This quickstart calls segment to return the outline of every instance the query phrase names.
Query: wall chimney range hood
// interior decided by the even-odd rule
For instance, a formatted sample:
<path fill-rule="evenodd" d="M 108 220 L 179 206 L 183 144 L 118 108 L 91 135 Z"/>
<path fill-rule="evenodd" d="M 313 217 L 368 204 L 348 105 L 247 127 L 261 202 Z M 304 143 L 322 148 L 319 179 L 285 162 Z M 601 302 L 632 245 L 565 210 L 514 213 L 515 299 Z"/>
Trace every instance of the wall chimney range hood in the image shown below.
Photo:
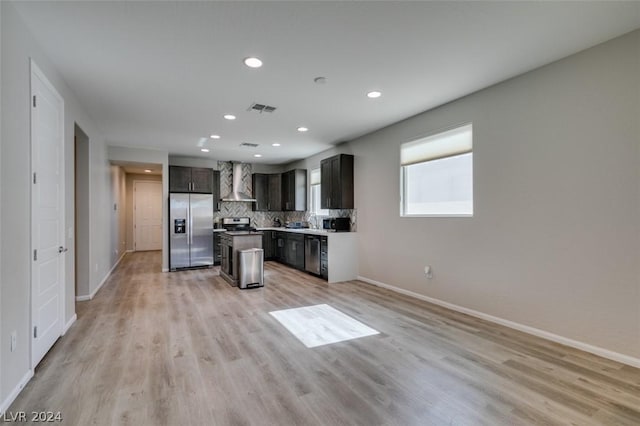
<path fill-rule="evenodd" d="M 245 192 L 244 193 L 245 187 L 242 180 L 242 163 L 238 162 L 232 162 L 232 186 L 231 191 L 232 192 L 221 198 L 221 201 L 228 202 L 255 202 L 256 200 Z"/>

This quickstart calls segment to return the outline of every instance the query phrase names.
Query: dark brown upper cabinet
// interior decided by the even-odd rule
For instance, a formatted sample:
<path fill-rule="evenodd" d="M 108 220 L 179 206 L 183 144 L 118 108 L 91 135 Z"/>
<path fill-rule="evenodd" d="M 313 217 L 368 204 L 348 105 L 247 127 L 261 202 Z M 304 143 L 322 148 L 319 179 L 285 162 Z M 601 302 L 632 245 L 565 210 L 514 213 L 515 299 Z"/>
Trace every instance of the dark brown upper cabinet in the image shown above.
<path fill-rule="evenodd" d="M 214 170 L 207 168 L 196 168 L 177 166 L 169 166 L 169 192 L 176 193 L 197 193 L 214 194 Z M 219 181 L 219 173 L 218 175 L 218 183 Z M 217 192 L 219 193 L 219 188 Z"/>
<path fill-rule="evenodd" d="M 254 173 L 252 177 L 253 197 L 257 200 L 253 205 L 253 211 L 282 211 L 282 205 L 281 174 L 270 174 Z"/>
<path fill-rule="evenodd" d="M 354 156 L 347 154 L 341 154 L 321 160 L 321 209 L 354 209 L 354 179 L 353 175 L 354 169 Z"/>
<path fill-rule="evenodd" d="M 220 200 L 221 196 L 220 191 L 220 172 L 217 170 L 213 170 L 213 178 L 212 191 L 213 197 L 214 211 L 220 211 Z"/>
<path fill-rule="evenodd" d="M 269 211 L 269 197 L 268 174 L 253 173 L 252 176 L 252 186 L 253 198 L 257 201 L 254 202 L 252 207 L 253 211 Z"/>
<path fill-rule="evenodd" d="M 282 202 L 282 211 L 306 211 L 306 194 L 307 190 L 306 185 L 307 173 L 306 169 L 296 169 L 281 174 Z"/>
<path fill-rule="evenodd" d="M 268 211 L 282 211 L 282 190 L 281 183 L 282 181 L 281 174 L 272 174 L 268 175 L 268 180 L 269 202 Z"/>

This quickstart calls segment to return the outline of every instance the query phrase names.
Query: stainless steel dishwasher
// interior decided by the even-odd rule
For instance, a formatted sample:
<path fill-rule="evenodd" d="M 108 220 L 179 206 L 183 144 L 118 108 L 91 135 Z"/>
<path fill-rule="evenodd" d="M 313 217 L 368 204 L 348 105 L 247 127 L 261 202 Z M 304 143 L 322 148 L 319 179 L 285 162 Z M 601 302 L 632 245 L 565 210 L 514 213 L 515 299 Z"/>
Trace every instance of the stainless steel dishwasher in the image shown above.
<path fill-rule="evenodd" d="M 321 260 L 320 251 L 320 237 L 315 235 L 305 235 L 305 270 L 319 276 L 321 272 L 320 267 Z"/>

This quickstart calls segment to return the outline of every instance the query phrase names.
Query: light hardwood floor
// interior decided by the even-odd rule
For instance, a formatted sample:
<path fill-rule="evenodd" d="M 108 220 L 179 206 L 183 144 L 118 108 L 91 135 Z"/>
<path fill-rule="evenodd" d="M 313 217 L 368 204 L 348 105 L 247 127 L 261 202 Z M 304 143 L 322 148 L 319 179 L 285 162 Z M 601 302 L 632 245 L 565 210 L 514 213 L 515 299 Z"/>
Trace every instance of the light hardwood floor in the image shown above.
<path fill-rule="evenodd" d="M 639 370 L 359 282 L 330 284 L 269 261 L 265 267 L 266 288 L 242 291 L 227 285 L 213 269 L 160 274 L 160 252 L 128 254 L 95 299 L 77 304 L 78 321 L 45 358 L 9 411 L 60 411 L 65 424 L 74 425 L 437 425 L 484 425 L 567 424 L 640 425 L 640 374 Z M 308 349 L 270 315 L 270 311 L 325 303 L 381 332 L 377 335 Z"/>

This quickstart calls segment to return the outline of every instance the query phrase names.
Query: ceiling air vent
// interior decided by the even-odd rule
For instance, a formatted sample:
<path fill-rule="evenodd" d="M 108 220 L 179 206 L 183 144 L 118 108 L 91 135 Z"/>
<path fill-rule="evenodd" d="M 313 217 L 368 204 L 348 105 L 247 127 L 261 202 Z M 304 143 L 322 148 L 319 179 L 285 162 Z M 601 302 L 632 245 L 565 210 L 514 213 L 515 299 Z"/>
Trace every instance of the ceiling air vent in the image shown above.
<path fill-rule="evenodd" d="M 247 142 L 239 144 L 242 147 L 246 147 L 255 148 L 259 146 L 258 144 L 252 143 L 245 143 Z"/>
<path fill-rule="evenodd" d="M 260 113 L 266 112 L 267 113 L 271 113 L 275 111 L 276 107 L 263 104 L 255 103 L 254 103 L 247 109 L 250 111 L 256 111 Z"/>

